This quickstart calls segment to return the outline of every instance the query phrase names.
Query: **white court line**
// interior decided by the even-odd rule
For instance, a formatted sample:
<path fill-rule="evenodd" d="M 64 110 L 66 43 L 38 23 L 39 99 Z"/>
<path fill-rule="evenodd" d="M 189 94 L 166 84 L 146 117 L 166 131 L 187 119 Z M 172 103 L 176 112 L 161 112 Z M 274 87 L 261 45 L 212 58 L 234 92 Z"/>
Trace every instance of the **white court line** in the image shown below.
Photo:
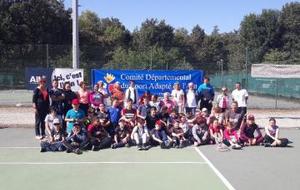
<path fill-rule="evenodd" d="M 194 146 L 195 151 L 200 155 L 211 168 L 215 173 L 221 180 L 229 190 L 235 190 L 235 189 L 230 183 L 220 172 L 210 161 L 200 150 L 199 148 L 195 147 Z"/>
<path fill-rule="evenodd" d="M 76 165 L 93 164 L 208 164 L 205 162 L 0 162 L 0 165 Z"/>

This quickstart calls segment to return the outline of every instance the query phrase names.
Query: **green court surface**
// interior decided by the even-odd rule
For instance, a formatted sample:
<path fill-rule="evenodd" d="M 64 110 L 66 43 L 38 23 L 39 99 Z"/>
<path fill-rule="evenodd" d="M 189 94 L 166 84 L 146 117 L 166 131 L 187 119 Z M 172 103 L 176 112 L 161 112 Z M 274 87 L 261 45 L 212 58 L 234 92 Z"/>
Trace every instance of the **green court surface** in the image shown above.
<path fill-rule="evenodd" d="M 136 190 L 171 189 L 175 190 L 184 189 L 210 189 L 217 190 L 228 189 L 210 166 L 193 147 L 178 150 L 174 149 L 168 150 L 162 150 L 156 147 L 146 151 L 137 151 L 135 147 L 128 148 L 124 148 L 117 150 L 102 150 L 98 152 L 85 152 L 81 155 L 77 155 L 70 153 L 40 153 L 38 148 L 22 148 L 18 147 L 10 148 L 3 148 L 2 146 L 0 156 L 0 189 L 10 190 L 31 189 L 29 190 L 42 189 L 70 189 L 74 190 L 91 189 L 109 189 Z"/>

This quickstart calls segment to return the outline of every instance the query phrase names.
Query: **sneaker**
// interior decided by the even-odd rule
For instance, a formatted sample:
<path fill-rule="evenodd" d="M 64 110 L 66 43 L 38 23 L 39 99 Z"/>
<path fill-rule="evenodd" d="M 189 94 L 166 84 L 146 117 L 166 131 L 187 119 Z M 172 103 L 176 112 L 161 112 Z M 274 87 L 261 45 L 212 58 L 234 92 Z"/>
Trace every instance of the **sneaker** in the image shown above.
<path fill-rule="evenodd" d="M 180 148 L 180 149 L 184 147 L 184 143 L 180 143 L 178 148 Z"/>
<path fill-rule="evenodd" d="M 176 143 L 173 143 L 173 148 L 176 148 L 177 144 L 176 146 Z"/>
<path fill-rule="evenodd" d="M 130 148 L 130 144 L 128 142 L 127 144 L 126 142 L 125 147 Z"/>
<path fill-rule="evenodd" d="M 237 150 L 241 149 L 243 147 L 239 146 L 241 145 L 235 144 L 231 146 L 232 149 Z"/>
<path fill-rule="evenodd" d="M 78 148 L 74 150 L 74 153 L 78 155 L 82 154 L 82 151 Z"/>
<path fill-rule="evenodd" d="M 139 150 L 143 150 L 143 149 L 142 145 L 138 145 L 137 148 Z"/>
<path fill-rule="evenodd" d="M 44 148 L 41 148 L 40 151 L 41 153 L 46 152 L 48 151 Z"/>
<path fill-rule="evenodd" d="M 264 143 L 264 147 L 271 147 L 271 144 L 269 143 Z"/>
<path fill-rule="evenodd" d="M 116 149 L 117 148 L 116 144 L 112 144 L 111 147 L 112 149 Z"/>
<path fill-rule="evenodd" d="M 93 146 L 92 149 L 92 151 L 99 151 L 101 149 L 97 146 Z"/>
<path fill-rule="evenodd" d="M 66 153 L 71 153 L 73 151 L 69 149 L 68 150 L 67 148 Z"/>

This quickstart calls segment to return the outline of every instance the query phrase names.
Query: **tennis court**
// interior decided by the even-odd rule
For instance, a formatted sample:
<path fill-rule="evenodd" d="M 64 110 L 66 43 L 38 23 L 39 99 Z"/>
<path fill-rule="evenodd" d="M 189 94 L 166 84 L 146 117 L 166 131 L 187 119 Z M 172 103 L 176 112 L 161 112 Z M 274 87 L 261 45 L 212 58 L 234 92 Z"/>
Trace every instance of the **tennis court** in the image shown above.
<path fill-rule="evenodd" d="M 13 128 L 2 128 L 0 132 L 0 171 L 0 189 L 7 189 L 11 190 L 20 189 L 87 189 L 128 189 L 132 190 L 139 189 L 211 189 L 215 190 L 230 189 L 248 190 L 253 188 L 254 184 L 256 190 L 269 188 L 280 189 L 286 187 L 290 190 L 297 189 L 300 185 L 298 172 L 300 168 L 298 161 L 300 153 L 296 140 L 300 138 L 300 131 L 296 129 L 288 129 L 282 130 L 282 135 L 287 136 L 294 142 L 294 147 L 288 148 L 247 147 L 240 151 L 218 152 L 214 146 L 209 145 L 196 148 L 192 147 L 181 149 L 162 150 L 156 147 L 152 148 L 148 151 L 137 151 L 135 147 L 114 150 L 110 149 L 95 152 L 89 151 L 79 155 L 64 152 L 58 153 L 40 153 L 38 143 L 33 138 L 33 129 Z M 253 186 L 248 186 L 251 180 Z"/>
<path fill-rule="evenodd" d="M 35 142 L 31 144 L 27 143 L 20 146 L 16 142 L 15 147 L 7 146 L 8 144 L 2 143 L 0 161 L 1 174 L 0 181 L 0 189 L 53 189 L 53 185 L 57 189 L 81 189 L 85 188 L 92 189 L 149 189 L 191 189 L 200 186 L 206 189 L 228 189 L 224 183 L 224 178 L 220 178 L 211 167 L 210 163 L 203 159 L 199 150 L 191 147 L 180 150 L 162 150 L 159 148 L 153 148 L 146 152 L 144 151 L 140 152 L 134 147 L 115 150 L 108 149 L 97 152 L 85 152 L 81 155 L 77 155 L 64 153 L 40 153 Z M 1 137 L 5 136 L 9 133 L 15 133 L 15 129 L 1 129 Z M 30 135 L 29 130 L 25 131 L 22 135 Z M 1 138 L 3 142 L 6 138 Z"/>

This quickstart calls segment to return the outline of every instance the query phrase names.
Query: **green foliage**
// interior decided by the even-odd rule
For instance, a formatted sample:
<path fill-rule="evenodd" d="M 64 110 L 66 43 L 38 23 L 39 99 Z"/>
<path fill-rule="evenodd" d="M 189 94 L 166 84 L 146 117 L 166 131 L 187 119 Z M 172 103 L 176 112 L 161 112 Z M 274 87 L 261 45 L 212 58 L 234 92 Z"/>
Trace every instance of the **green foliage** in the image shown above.
<path fill-rule="evenodd" d="M 300 60 L 300 2 L 288 3 L 280 10 L 264 10 L 259 14 L 247 14 L 242 21 L 238 30 L 222 34 L 216 25 L 211 34 L 207 34 L 199 25 L 194 26 L 191 33 L 184 28 L 175 29 L 163 20 L 153 18 L 147 19 L 132 32 L 129 32 L 118 18 L 102 18 L 92 11 L 83 11 L 79 17 L 80 57 L 80 66 L 87 70 L 93 68 L 128 69 L 202 69 L 209 73 L 219 72 L 221 58 L 223 62 L 223 70 L 228 71 L 244 71 L 247 58 L 249 64 L 264 62 L 283 64 L 299 64 Z M 63 1 L 32 0 L 19 3 L 6 3 L 0 0 L 0 71 L 12 69 L 19 71 L 28 66 L 55 67 L 70 67 L 72 58 L 71 39 L 72 35 L 71 30 L 71 11 L 64 8 Z"/>

